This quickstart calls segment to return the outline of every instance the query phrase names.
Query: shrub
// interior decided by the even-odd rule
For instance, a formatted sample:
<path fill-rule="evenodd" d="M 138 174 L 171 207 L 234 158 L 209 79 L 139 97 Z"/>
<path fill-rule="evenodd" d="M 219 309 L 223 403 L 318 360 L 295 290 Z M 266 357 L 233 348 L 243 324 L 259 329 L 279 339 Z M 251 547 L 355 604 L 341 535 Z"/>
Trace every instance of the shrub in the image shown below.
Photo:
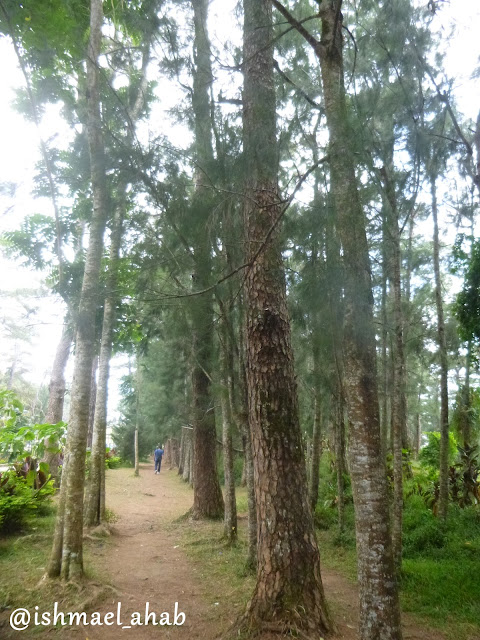
<path fill-rule="evenodd" d="M 315 509 L 314 516 L 315 526 L 319 529 L 323 530 L 327 530 L 337 524 L 338 519 L 338 515 L 337 510 L 329 505 L 322 504 L 318 502 Z"/>
<path fill-rule="evenodd" d="M 118 468 L 122 465 L 122 461 L 121 457 L 117 456 L 112 456 L 114 457 L 106 458 L 105 461 L 105 467 L 109 469 L 114 469 Z"/>
<path fill-rule="evenodd" d="M 55 491 L 53 485 L 53 481 L 49 481 L 39 489 L 34 489 L 33 484 L 33 478 L 19 476 L 13 471 L 9 471 L 2 474 L 0 478 L 0 531 L 5 533 L 17 530 L 23 525 L 29 516 L 39 508 Z"/>

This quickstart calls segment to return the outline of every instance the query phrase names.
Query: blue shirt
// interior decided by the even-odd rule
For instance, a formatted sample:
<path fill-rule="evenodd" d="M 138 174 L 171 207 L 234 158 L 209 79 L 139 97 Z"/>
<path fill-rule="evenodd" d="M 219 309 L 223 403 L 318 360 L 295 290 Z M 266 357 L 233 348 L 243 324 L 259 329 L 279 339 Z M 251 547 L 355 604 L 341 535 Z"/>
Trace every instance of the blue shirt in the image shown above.
<path fill-rule="evenodd" d="M 163 456 L 164 452 L 164 450 L 159 448 L 157 449 L 156 449 L 154 453 L 155 459 L 156 461 L 160 459 L 161 460 Z"/>

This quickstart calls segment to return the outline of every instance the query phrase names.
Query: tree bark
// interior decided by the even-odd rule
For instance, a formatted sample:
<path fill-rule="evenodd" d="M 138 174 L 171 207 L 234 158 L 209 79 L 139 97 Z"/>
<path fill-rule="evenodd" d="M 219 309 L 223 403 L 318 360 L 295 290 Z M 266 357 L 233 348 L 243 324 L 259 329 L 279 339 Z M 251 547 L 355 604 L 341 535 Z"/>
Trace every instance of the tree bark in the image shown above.
<path fill-rule="evenodd" d="M 245 453 L 246 478 L 247 492 L 248 518 L 248 549 L 246 565 L 248 570 L 253 571 L 257 569 L 257 516 L 255 494 L 254 467 L 250 432 L 247 424 L 245 431 L 244 449 Z"/>
<path fill-rule="evenodd" d="M 246 239 L 246 258 L 250 265 L 245 275 L 246 339 L 246 369 L 249 417 L 255 473 L 255 492 L 257 511 L 257 580 L 254 593 L 239 624 L 239 630 L 257 631 L 272 625 L 285 630 L 299 630 L 313 638 L 319 638 L 331 629 L 320 574 L 320 560 L 308 497 L 305 463 L 298 413 L 298 401 L 294 373 L 289 320 L 286 303 L 285 283 L 278 227 L 274 228 L 281 211 L 277 185 L 278 158 L 275 115 L 276 104 L 273 72 L 272 13 L 270 0 L 244 0 L 244 72 L 243 113 L 245 166 L 247 179 L 244 212 Z"/>
<path fill-rule="evenodd" d="M 97 373 L 99 362 L 98 356 L 95 356 L 92 363 L 91 380 L 90 400 L 89 405 L 88 425 L 87 444 L 87 448 L 91 450 L 93 439 L 94 419 L 96 403 L 97 389 Z"/>
<path fill-rule="evenodd" d="M 189 429 L 189 433 L 185 435 L 185 444 L 184 442 L 185 450 L 185 454 L 183 474 L 182 477 L 185 482 L 190 482 L 191 457 L 192 455 L 192 435 Z"/>
<path fill-rule="evenodd" d="M 381 318 L 382 324 L 381 335 L 382 363 L 381 367 L 382 375 L 382 384 L 381 388 L 382 400 L 381 423 L 381 432 L 382 452 L 385 459 L 389 448 L 389 428 L 388 405 L 389 360 L 388 355 L 388 318 L 387 309 L 389 262 L 388 258 L 387 235 L 387 223 L 386 216 L 383 216 L 382 227 L 382 287 L 381 310 Z"/>
<path fill-rule="evenodd" d="M 321 42 L 317 40 L 276 0 L 272 0 L 275 6 L 311 45 L 320 62 L 325 112 L 329 132 L 331 184 L 337 220 L 337 227 L 343 247 L 345 285 L 344 368 L 344 380 L 350 429 L 349 445 L 350 465 L 356 517 L 356 527 L 358 578 L 360 594 L 360 636 L 362 640 L 400 640 L 402 636 L 398 592 L 395 576 L 389 522 L 387 481 L 381 445 L 376 367 L 376 354 L 371 277 L 364 215 L 360 201 L 355 173 L 355 166 L 343 74 L 343 16 L 341 12 L 342 1 L 325 0 L 321 3 L 319 12 L 322 22 Z"/>
<path fill-rule="evenodd" d="M 69 358 L 73 335 L 72 327 L 65 324 L 60 341 L 58 344 L 51 375 L 49 386 L 49 396 L 45 420 L 46 423 L 55 424 L 63 420 L 63 411 L 66 385 L 65 380 L 65 369 Z M 58 484 L 59 468 L 61 461 L 61 456 L 59 452 L 54 452 L 46 450 L 43 461 L 49 464 L 49 471 L 56 484 Z M 58 448 L 58 443 L 46 440 L 45 445 L 47 448 L 54 449 Z"/>
<path fill-rule="evenodd" d="M 137 362 L 136 381 L 136 387 L 135 391 L 136 397 L 136 420 L 134 436 L 134 474 L 137 478 L 139 475 L 139 437 L 140 415 L 140 358 L 137 353 L 136 364 Z"/>
<path fill-rule="evenodd" d="M 117 287 L 117 273 L 123 230 L 123 220 L 126 207 L 124 190 L 122 188 L 121 200 L 116 209 L 114 217 L 109 254 L 109 267 L 106 285 L 107 291 L 104 302 L 104 309 L 98 371 L 98 380 L 93 425 L 93 434 L 90 464 L 90 477 L 86 499 L 85 522 L 86 526 L 91 527 L 98 526 L 105 519 L 105 511 L 100 506 L 105 504 L 105 498 L 102 499 L 102 485 L 104 488 L 107 417 L 108 389 L 109 370 L 113 344 L 113 335 L 116 315 Z"/>
<path fill-rule="evenodd" d="M 221 405 L 223 425 L 222 439 L 225 487 L 224 537 L 228 544 L 234 544 L 237 539 L 237 516 L 234 471 L 234 457 L 232 436 L 233 430 L 233 371 L 234 361 L 230 335 L 231 329 L 228 325 L 230 319 L 226 316 L 227 310 L 222 306 L 223 315 L 221 319 L 222 326 L 221 345 L 222 357 L 221 361 L 222 375 Z"/>
<path fill-rule="evenodd" d="M 223 392 L 221 397 L 221 401 L 223 425 L 223 450 L 224 466 L 225 488 L 224 537 L 228 544 L 232 544 L 236 542 L 237 538 L 237 519 L 234 472 L 233 467 L 232 421 L 231 410 L 228 399 Z M 225 377 L 223 382 L 228 384 Z"/>
<path fill-rule="evenodd" d="M 318 500 L 319 478 L 319 469 L 321 454 L 322 419 L 322 411 L 320 394 L 316 384 L 315 390 L 314 407 L 314 420 L 313 425 L 311 462 L 310 469 L 309 498 L 311 508 L 313 513 L 315 512 L 315 508 Z"/>
<path fill-rule="evenodd" d="M 98 288 L 103 248 L 103 237 L 107 212 L 107 194 L 102 122 L 100 108 L 98 59 L 101 51 L 103 12 L 101 0 L 91 0 L 90 11 L 90 35 L 87 59 L 87 133 L 89 149 L 93 199 L 93 213 L 90 225 L 90 239 L 86 257 L 83 281 L 76 324 L 77 330 L 76 352 L 71 397 L 71 405 L 66 452 L 66 479 L 62 483 L 62 492 L 66 492 L 61 499 L 65 500 L 62 543 L 61 576 L 65 581 L 83 575 L 83 496 L 85 477 L 85 463 L 92 364 L 95 346 L 95 318 L 98 301 Z M 50 565 L 57 570 L 59 565 L 58 558 L 52 558 Z M 53 554 L 58 555 L 60 546 L 54 546 Z M 63 514 L 57 516 L 59 524 Z"/>
<path fill-rule="evenodd" d="M 322 3 L 322 40 L 317 49 L 320 60 L 325 106 L 330 142 L 330 163 L 332 187 L 340 237 L 343 245 L 345 270 L 345 320 L 344 343 L 345 361 L 344 374 L 350 429 L 350 467 L 355 506 L 358 565 L 358 577 L 360 592 L 360 635 L 363 640 L 397 640 L 401 639 L 400 610 L 389 531 L 388 495 L 384 462 L 381 453 L 378 397 L 376 377 L 376 353 L 370 268 L 364 216 L 358 195 L 345 95 L 343 72 L 342 16 L 332 2 Z"/>
<path fill-rule="evenodd" d="M 66 385 L 65 380 L 65 370 L 69 357 L 73 336 L 73 332 L 70 326 L 65 324 L 60 341 L 58 344 L 50 379 L 49 388 L 49 397 L 45 419 L 46 423 L 55 424 L 63 420 L 63 410 Z"/>
<path fill-rule="evenodd" d="M 179 458 L 178 471 L 178 475 L 183 476 L 184 465 L 185 463 L 185 439 L 184 430 L 182 427 L 180 445 Z"/>
<path fill-rule="evenodd" d="M 387 131 L 391 134 L 391 141 L 388 145 L 388 149 L 386 163 L 382 170 L 382 175 L 384 182 L 384 203 L 387 222 L 386 228 L 390 247 L 389 255 L 390 259 L 390 271 L 393 299 L 394 342 L 393 361 L 395 385 L 393 389 L 392 408 L 393 466 L 394 486 L 392 534 L 393 553 L 395 568 L 398 573 L 401 568 L 402 546 L 403 497 L 403 448 L 407 446 L 406 440 L 406 405 L 405 358 L 403 332 L 404 323 L 402 305 L 400 233 L 395 188 L 393 178 L 394 167 L 393 162 L 393 121 Z"/>
<path fill-rule="evenodd" d="M 127 177 L 122 175 L 117 188 L 118 195 L 111 233 L 109 253 L 109 263 L 106 281 L 106 289 L 99 360 L 99 372 L 93 421 L 92 454 L 90 464 L 90 480 L 88 490 L 86 513 L 86 526 L 95 526 L 101 523 L 105 517 L 105 459 L 107 419 L 108 387 L 116 314 L 118 275 L 118 264 L 123 236 L 124 222 L 127 211 L 127 194 L 128 182 Z M 126 145 L 131 144 L 135 133 L 135 127 L 144 106 L 147 87 L 147 69 L 150 58 L 150 52 L 152 33 L 144 35 L 146 39 L 142 56 L 141 76 L 132 106 L 128 110 L 128 121 Z"/>
<path fill-rule="evenodd" d="M 335 400 L 334 417 L 335 439 L 335 462 L 337 477 L 337 502 L 338 524 L 340 534 L 344 533 L 345 525 L 345 485 L 344 476 L 346 471 L 345 458 L 345 409 L 343 396 L 341 386 L 337 384 L 337 392 Z"/>
<path fill-rule="evenodd" d="M 435 296 L 437 311 L 437 323 L 438 349 L 440 364 L 440 431 L 441 435 L 440 448 L 439 505 L 438 512 L 439 516 L 445 523 L 447 519 L 449 496 L 449 469 L 448 460 L 449 438 L 448 378 L 448 362 L 442 293 L 442 282 L 440 268 L 440 255 L 437 198 L 436 191 L 436 176 L 432 175 L 430 178 L 432 213 L 434 225 L 433 250 L 435 283 Z"/>
<path fill-rule="evenodd" d="M 464 398 L 463 403 L 462 432 L 461 430 L 463 447 L 465 447 L 472 444 L 471 430 L 472 426 L 471 407 L 470 380 L 471 354 L 471 341 L 469 340 L 467 344 L 467 351 L 465 359 L 465 372 L 466 370 L 463 394 Z"/>

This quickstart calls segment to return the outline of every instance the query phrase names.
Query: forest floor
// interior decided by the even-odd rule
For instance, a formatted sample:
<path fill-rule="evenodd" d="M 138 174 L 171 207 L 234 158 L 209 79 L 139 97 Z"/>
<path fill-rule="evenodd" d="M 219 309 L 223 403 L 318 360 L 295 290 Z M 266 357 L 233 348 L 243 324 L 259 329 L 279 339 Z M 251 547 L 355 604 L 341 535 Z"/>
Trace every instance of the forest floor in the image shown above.
<path fill-rule="evenodd" d="M 12 633 L 5 622 L 5 611 L 0 617 L 0 638 L 110 640 L 121 638 L 128 640 L 149 640 L 155 638 L 186 640 L 214 640 L 227 630 L 244 607 L 253 586 L 253 577 L 242 574 L 244 546 L 233 550 L 225 548 L 220 540 L 222 529 L 221 523 L 192 522 L 183 516 L 192 505 L 192 489 L 182 482 L 175 471 L 164 468 L 159 476 L 154 474 L 152 465 L 142 464 L 139 478 L 134 477 L 131 469 L 107 470 L 107 507 L 115 515 L 110 537 L 88 537 L 86 563 L 91 568 L 90 581 L 76 600 L 77 606 L 60 609 L 66 611 L 99 611 L 102 616 L 111 611 L 116 622 L 118 602 L 121 602 L 121 626 L 90 626 L 46 628 L 38 627 Z M 323 568 L 322 573 L 326 595 L 338 629 L 335 639 L 356 640 L 358 599 L 356 585 L 338 572 Z M 145 613 L 146 602 L 157 615 L 168 611 L 172 623 L 175 603 L 178 602 L 178 610 L 186 613 L 183 626 L 128 626 L 134 611 Z M 430 629 L 405 615 L 404 640 L 443 640 L 444 636 L 436 629 Z M 240 517 L 239 530 L 245 529 L 247 519 Z M 45 602 L 39 602 L 39 611 L 48 610 Z M 105 590 L 101 585 L 106 582 L 111 586 Z M 87 596 L 83 607 L 77 604 Z M 471 636 L 472 640 L 480 640 L 479 636 Z M 269 633 L 262 640 L 273 638 Z"/>

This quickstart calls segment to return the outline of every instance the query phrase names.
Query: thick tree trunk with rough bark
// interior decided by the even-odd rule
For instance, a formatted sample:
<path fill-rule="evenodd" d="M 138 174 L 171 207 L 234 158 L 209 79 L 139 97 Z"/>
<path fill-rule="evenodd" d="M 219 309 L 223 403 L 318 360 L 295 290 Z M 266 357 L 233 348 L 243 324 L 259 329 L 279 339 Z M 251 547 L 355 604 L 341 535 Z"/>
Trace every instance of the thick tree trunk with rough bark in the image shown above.
<path fill-rule="evenodd" d="M 192 513 L 193 518 L 221 518 L 224 513 L 224 504 L 217 471 L 215 415 L 211 391 L 211 361 L 213 346 L 213 306 L 211 293 L 206 293 L 192 300 L 191 310 L 193 341 L 193 364 L 192 383 L 194 412 L 193 421 L 193 431 L 194 501 Z M 196 186 L 192 202 L 192 213 L 198 238 L 193 251 L 195 273 L 193 277 L 195 288 L 204 289 L 210 285 L 211 271 L 211 240 L 208 227 L 208 222 L 213 204 L 208 177 L 214 165 L 212 137 L 211 105 L 209 91 L 212 82 L 211 53 L 207 27 L 208 9 L 208 0 L 192 0 L 194 15 L 194 59 L 192 100 L 195 140 L 194 145 L 196 166 L 195 177 Z"/>
<path fill-rule="evenodd" d="M 71 397 L 71 406 L 65 459 L 66 477 L 62 483 L 62 490 L 65 508 L 59 510 L 52 558 L 49 567 L 49 575 L 58 575 L 58 567 L 64 580 L 75 579 L 83 574 L 83 496 L 85 476 L 85 463 L 92 364 L 95 346 L 95 317 L 99 293 L 98 289 L 107 206 L 107 196 L 102 121 L 100 111 L 99 77 L 98 60 L 101 50 L 103 12 L 101 0 L 91 0 L 90 15 L 90 36 L 87 59 L 87 134 L 89 147 L 93 200 L 93 209 L 88 247 L 78 313 L 76 320 L 77 334 L 75 361 Z M 61 564 L 57 557 L 61 549 Z M 63 527 L 59 526 L 63 518 Z"/>
<path fill-rule="evenodd" d="M 449 497 L 449 467 L 448 463 L 449 431 L 448 384 L 448 361 L 442 293 L 442 282 L 440 268 L 440 251 L 436 186 L 436 176 L 430 176 L 431 190 L 431 201 L 434 226 L 433 249 L 435 284 L 435 295 L 437 311 L 438 350 L 440 363 L 440 431 L 441 435 L 440 446 L 439 507 L 438 512 L 440 518 L 445 522 L 447 518 Z"/>
<path fill-rule="evenodd" d="M 246 369 L 249 416 L 255 474 L 255 491 L 257 511 L 258 547 L 257 583 L 253 595 L 239 624 L 240 630 L 256 631 L 274 627 L 279 630 L 298 629 L 312 638 L 320 638 L 331 628 L 320 575 L 320 560 L 308 497 L 304 454 L 300 428 L 288 313 L 286 303 L 285 282 L 278 228 L 273 230 L 281 210 L 277 184 L 276 104 L 273 74 L 272 13 L 270 0 L 244 0 L 244 73 L 243 112 L 246 191 L 244 210 L 247 261 L 251 263 L 245 277 L 246 343 Z M 258 251 L 264 241 L 266 247 Z"/>

